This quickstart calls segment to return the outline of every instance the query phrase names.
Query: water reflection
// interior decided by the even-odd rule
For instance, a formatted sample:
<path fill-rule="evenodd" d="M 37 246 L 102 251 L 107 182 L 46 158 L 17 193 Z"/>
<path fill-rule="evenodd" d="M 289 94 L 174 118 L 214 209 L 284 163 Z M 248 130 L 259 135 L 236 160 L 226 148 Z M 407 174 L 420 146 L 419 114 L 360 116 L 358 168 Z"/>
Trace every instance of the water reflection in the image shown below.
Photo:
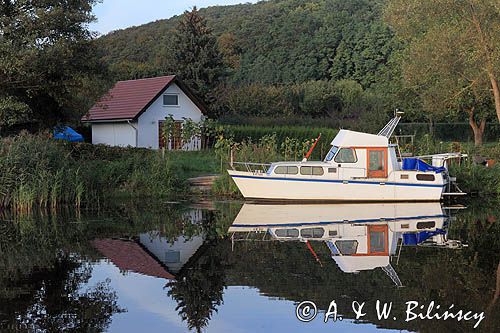
<path fill-rule="evenodd" d="M 403 285 L 391 264 L 393 256 L 397 255 L 394 261 L 398 262 L 402 246 L 428 246 L 458 248 L 463 246 L 459 240 L 448 240 L 447 235 L 449 213 L 445 212 L 439 203 L 350 204 L 324 205 L 262 205 L 245 203 L 229 230 L 234 248 L 234 242 L 254 240 L 298 241 L 307 243 L 307 247 L 318 262 L 322 265 L 310 242 L 317 241 L 324 243 L 329 250 L 332 258 L 340 270 L 346 273 L 354 273 L 381 268 L 397 286 Z"/>
<path fill-rule="evenodd" d="M 498 207 L 475 206 L 453 215 L 436 203 L 414 204 L 310 205 L 260 205 L 231 203 L 200 207 L 162 205 L 143 208 L 126 205 L 104 212 L 85 212 L 80 216 L 53 216 L 7 217 L 0 220 L 0 331 L 86 331 L 88 321 L 100 331 L 123 332 L 138 330 L 140 322 L 148 322 L 148 331 L 206 331 L 213 332 L 236 331 L 332 331 L 332 325 L 324 325 L 320 319 L 308 326 L 296 321 L 294 314 L 294 305 L 306 299 L 315 302 L 321 311 L 326 311 L 331 300 L 336 300 L 346 320 L 334 326 L 342 330 L 372 328 L 419 331 L 470 331 L 471 325 L 454 321 L 421 321 L 405 322 L 402 303 L 409 300 L 424 302 L 434 300 L 444 305 L 487 312 L 487 318 L 478 331 L 496 332 L 500 321 L 498 301 L 500 290 L 500 231 Z M 353 300 L 365 301 L 370 309 L 377 300 L 393 302 L 396 320 L 379 320 L 373 311 L 358 322 L 348 310 Z"/>

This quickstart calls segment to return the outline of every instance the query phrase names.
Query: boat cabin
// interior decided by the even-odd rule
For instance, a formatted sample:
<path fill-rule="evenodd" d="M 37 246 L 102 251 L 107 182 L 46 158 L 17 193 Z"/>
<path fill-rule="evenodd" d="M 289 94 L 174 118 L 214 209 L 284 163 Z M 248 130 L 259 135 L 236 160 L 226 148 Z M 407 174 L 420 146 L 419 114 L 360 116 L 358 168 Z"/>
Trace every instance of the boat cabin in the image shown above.
<path fill-rule="evenodd" d="M 346 130 L 340 130 L 338 134 L 331 143 L 332 147 L 322 162 L 283 162 L 273 163 L 268 173 L 276 175 L 287 176 L 292 176 L 296 175 L 305 176 L 309 175 L 316 176 L 326 176 L 328 178 L 352 179 L 359 178 L 387 178 L 390 173 L 401 169 L 396 156 L 396 145 L 390 145 L 388 139 L 383 136 L 376 135 Z"/>
<path fill-rule="evenodd" d="M 413 183 L 418 182 L 429 183 L 442 182 L 442 178 L 437 167 L 430 166 L 424 163 L 427 168 L 418 168 L 414 165 L 405 169 L 397 154 L 398 148 L 397 144 L 390 144 L 388 138 L 384 136 L 345 130 L 340 130 L 331 143 L 331 148 L 323 161 L 277 162 L 272 164 L 267 172 L 268 176 L 276 176 L 288 178 L 311 176 L 315 178 L 319 177 L 327 179 L 352 180 L 374 179 Z"/>

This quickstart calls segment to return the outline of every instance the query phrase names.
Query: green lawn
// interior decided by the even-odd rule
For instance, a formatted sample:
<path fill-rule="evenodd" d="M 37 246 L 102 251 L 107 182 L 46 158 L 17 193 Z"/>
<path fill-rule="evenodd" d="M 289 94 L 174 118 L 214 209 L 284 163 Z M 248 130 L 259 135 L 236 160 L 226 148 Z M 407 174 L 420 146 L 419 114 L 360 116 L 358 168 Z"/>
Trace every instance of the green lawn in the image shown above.
<path fill-rule="evenodd" d="M 216 157 L 215 152 L 211 149 L 198 151 L 175 151 L 165 152 L 166 156 L 171 164 L 173 172 L 176 172 L 179 178 L 184 179 L 190 178 L 203 175 L 220 173 L 220 162 Z"/>

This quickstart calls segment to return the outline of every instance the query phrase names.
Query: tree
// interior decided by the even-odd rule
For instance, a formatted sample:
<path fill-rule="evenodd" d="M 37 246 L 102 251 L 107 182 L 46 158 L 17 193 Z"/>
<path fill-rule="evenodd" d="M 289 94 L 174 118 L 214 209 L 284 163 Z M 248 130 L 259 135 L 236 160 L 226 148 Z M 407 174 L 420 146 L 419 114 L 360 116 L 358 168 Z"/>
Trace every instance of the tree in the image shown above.
<path fill-rule="evenodd" d="M 68 119 L 72 114 L 80 116 L 86 108 L 85 103 L 93 99 L 88 95 L 100 95 L 102 85 L 96 83 L 95 79 L 104 77 L 105 71 L 93 42 L 93 35 L 86 26 L 93 21 L 92 6 L 97 0 L 59 1 L 21 1 L 5 0 L 0 2 L 0 128 L 28 120 L 40 127 L 50 126 L 59 121 Z"/>
<path fill-rule="evenodd" d="M 194 7 L 191 12 L 186 11 L 175 32 L 172 70 L 179 75 L 182 80 L 200 97 L 209 105 L 214 102 L 214 91 L 220 83 L 225 73 L 225 67 L 222 56 L 218 49 L 217 40 L 208 26 L 204 18 L 200 16 L 196 7 Z"/>
<path fill-rule="evenodd" d="M 433 117 L 448 117 L 458 110 L 465 110 L 474 133 L 477 145 L 481 144 L 484 125 L 491 112 L 484 111 L 493 110 L 495 105 L 497 116 L 500 122 L 500 95 L 498 89 L 497 79 L 500 66 L 500 8 L 495 0 L 440 0 L 436 1 L 400 0 L 390 0 L 387 6 L 385 14 L 386 19 L 406 45 L 402 59 L 402 70 L 406 84 L 419 93 L 425 110 Z"/>

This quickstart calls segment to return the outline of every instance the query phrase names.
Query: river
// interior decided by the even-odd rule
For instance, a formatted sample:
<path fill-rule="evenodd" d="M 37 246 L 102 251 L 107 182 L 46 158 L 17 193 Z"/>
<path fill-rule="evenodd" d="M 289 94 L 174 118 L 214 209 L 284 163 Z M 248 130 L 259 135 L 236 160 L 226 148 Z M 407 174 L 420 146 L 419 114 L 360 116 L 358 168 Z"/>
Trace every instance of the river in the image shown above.
<path fill-rule="evenodd" d="M 121 202 L 97 209 L 77 211 L 69 208 L 56 212 L 35 211 L 22 215 L 4 212 L 0 216 L 0 330 L 10 332 L 188 332 L 372 332 L 376 331 L 465 332 L 499 332 L 500 321 L 500 209 L 498 204 L 476 200 L 460 205 L 434 203 L 317 205 L 261 205 L 238 202 L 153 203 Z"/>

